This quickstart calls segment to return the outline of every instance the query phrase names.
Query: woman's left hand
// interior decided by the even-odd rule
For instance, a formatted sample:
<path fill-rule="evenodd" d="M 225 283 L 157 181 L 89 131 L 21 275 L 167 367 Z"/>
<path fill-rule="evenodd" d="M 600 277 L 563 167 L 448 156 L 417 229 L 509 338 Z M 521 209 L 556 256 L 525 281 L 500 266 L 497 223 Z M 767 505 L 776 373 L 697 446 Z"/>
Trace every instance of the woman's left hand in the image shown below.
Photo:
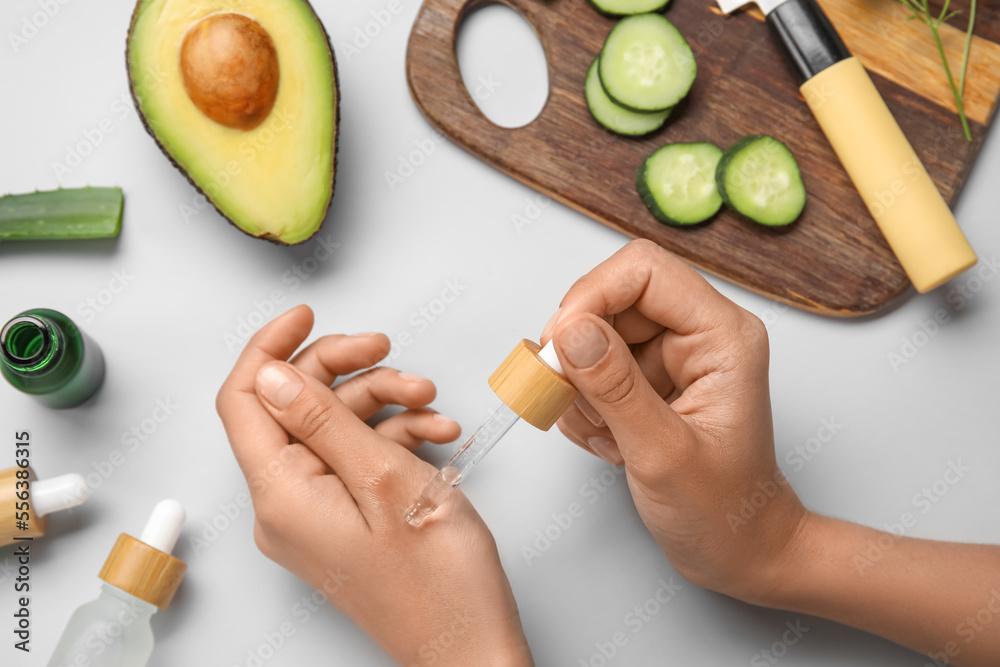
<path fill-rule="evenodd" d="M 338 376 L 368 368 L 389 354 L 389 340 L 382 334 L 324 337 L 305 348 L 288 362 L 312 329 L 313 311 L 302 305 L 275 319 L 251 339 L 218 394 L 217 408 L 238 461 L 248 481 L 256 515 L 254 537 L 261 551 L 325 595 L 402 665 L 533 665 L 515 602 L 491 533 L 467 499 L 458 490 L 417 529 L 403 520 L 407 509 L 436 471 L 410 451 L 425 441 L 445 443 L 459 436 L 460 426 L 427 408 L 437 391 L 429 380 L 383 367 L 368 370 L 329 389 Z M 372 428 L 364 422 L 389 403 L 407 409 Z"/>

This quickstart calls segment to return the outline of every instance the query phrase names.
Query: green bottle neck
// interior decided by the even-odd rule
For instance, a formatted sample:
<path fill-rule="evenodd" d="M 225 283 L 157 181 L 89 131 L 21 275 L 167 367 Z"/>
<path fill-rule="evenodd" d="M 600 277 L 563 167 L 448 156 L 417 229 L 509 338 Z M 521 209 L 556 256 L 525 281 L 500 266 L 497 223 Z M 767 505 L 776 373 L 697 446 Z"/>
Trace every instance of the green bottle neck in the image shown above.
<path fill-rule="evenodd" d="M 57 327 L 47 320 L 33 315 L 21 315 L 10 320 L 0 331 L 0 357 L 10 369 L 24 373 L 31 373 L 41 371 L 57 363 L 63 349 L 64 343 Z"/>
<path fill-rule="evenodd" d="M 51 309 L 39 308 L 19 313 L 0 329 L 0 375 L 16 389 L 34 396 L 49 407 L 62 408 L 80 404 L 95 393 L 103 380 L 104 364 L 100 350 L 82 334 L 71 319 L 59 312 Z"/>

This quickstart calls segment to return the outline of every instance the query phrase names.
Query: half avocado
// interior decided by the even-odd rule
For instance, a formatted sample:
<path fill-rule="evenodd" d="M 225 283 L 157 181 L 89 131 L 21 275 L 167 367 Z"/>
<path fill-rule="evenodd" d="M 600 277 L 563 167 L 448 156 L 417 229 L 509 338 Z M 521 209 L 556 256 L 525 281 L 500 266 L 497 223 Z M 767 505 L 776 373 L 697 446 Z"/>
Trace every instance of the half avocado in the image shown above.
<path fill-rule="evenodd" d="M 127 40 L 126 56 L 131 92 L 145 127 L 171 161 L 226 219 L 249 235 L 288 245 L 306 242 L 322 225 L 334 191 L 339 103 L 335 58 L 324 28 L 307 0 L 139 0 L 134 11 Z"/>

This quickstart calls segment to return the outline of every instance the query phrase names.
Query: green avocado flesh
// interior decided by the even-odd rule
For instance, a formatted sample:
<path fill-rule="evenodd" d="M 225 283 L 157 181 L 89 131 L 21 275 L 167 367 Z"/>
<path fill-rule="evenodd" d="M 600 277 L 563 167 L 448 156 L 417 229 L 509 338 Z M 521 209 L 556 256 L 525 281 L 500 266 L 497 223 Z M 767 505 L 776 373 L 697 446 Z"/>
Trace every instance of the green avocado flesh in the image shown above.
<path fill-rule="evenodd" d="M 288 245 L 306 242 L 322 225 L 334 191 L 339 99 L 334 55 L 323 27 L 307 0 L 139 0 L 134 10 L 126 50 L 130 89 L 147 130 L 170 160 L 225 218 L 249 235 Z M 227 123 L 196 100 L 198 90 L 224 91 L 229 80 L 240 81 L 246 90 L 258 91 L 266 88 L 257 69 L 247 73 L 244 61 L 257 62 L 236 53 L 222 64 L 203 55 L 198 62 L 200 80 L 189 75 L 188 38 L 221 15 L 251 18 L 257 27 L 246 43 L 262 53 L 260 35 L 270 39 L 270 74 L 277 72 L 276 92 L 272 84 L 268 104 L 258 105 L 253 122 L 240 126 Z M 228 109 L 241 113 L 246 109 L 228 98 Z M 211 46 L 235 42 L 215 39 Z"/>

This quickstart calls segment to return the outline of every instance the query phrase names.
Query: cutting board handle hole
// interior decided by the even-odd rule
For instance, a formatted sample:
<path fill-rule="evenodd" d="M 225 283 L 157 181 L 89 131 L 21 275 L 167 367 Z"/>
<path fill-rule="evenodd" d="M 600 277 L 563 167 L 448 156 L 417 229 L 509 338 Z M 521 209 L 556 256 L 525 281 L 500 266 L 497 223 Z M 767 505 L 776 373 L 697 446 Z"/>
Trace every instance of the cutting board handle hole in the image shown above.
<path fill-rule="evenodd" d="M 505 128 L 516 128 L 528 125 L 538 117 L 549 98 L 549 77 L 545 52 L 533 28 L 523 16 L 506 5 L 470 3 L 459 24 L 456 42 L 456 53 L 463 81 L 468 92 L 481 112 L 495 125 Z"/>

